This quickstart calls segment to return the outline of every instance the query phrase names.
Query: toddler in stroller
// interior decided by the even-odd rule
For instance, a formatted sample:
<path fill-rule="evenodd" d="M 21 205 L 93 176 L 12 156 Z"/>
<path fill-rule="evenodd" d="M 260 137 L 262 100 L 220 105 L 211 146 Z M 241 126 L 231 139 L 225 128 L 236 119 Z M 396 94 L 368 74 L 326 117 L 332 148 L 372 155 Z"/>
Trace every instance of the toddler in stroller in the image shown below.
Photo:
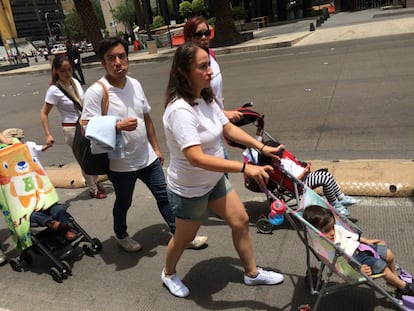
<path fill-rule="evenodd" d="M 314 189 L 321 186 L 323 189 L 323 193 L 329 204 L 335 208 L 341 215 L 349 216 L 349 210 L 345 207 L 359 202 L 359 200 L 350 196 L 347 196 L 342 192 L 340 187 L 335 180 L 332 174 L 326 169 L 320 169 L 316 171 L 311 171 L 311 167 L 310 163 L 302 162 L 297 160 L 294 155 L 287 150 L 283 148 L 280 157 L 280 161 L 277 162 L 262 155 L 259 155 L 259 164 L 269 164 L 273 163 L 277 167 L 286 171 L 301 181 L 306 185 L 312 189 Z M 270 140 L 264 143 L 267 145 L 274 146 L 279 146 L 278 142 Z"/>
<path fill-rule="evenodd" d="M 50 273 L 55 281 L 60 282 L 72 273 L 69 263 L 63 260 L 69 254 L 82 242 L 85 253 L 91 255 L 100 251 L 103 246 L 97 238 L 92 239 L 76 222 L 66 210 L 65 206 L 58 204 L 58 196 L 44 169 L 36 157 L 36 151 L 45 150 L 45 146 L 40 146 L 30 142 L 24 144 L 14 137 L 14 144 L 4 146 L 0 151 L 0 158 L 3 164 L 0 168 L 0 208 L 11 233 L 17 250 L 22 251 L 18 257 L 10 259 L 10 263 L 13 269 L 20 272 L 25 264 L 30 264 L 32 260 L 29 250 L 47 257 L 53 262 L 54 266 L 50 268 Z M 33 227 L 46 225 L 46 230 L 35 232 Z"/>
<path fill-rule="evenodd" d="M 303 211 L 303 218 L 311 224 L 335 244 L 339 246 L 346 253 L 350 256 L 354 256 L 361 264 L 361 271 L 367 275 L 378 274 L 382 273 L 385 280 L 397 289 L 397 294 L 404 295 L 414 296 L 414 284 L 403 280 L 397 268 L 394 260 L 394 256 L 391 250 L 381 243 L 384 241 L 376 239 L 368 239 L 358 235 L 335 223 L 335 218 L 331 210 L 317 205 L 310 205 Z"/>
<path fill-rule="evenodd" d="M 268 145 L 274 147 L 280 147 L 280 152 L 278 155 L 281 160 L 275 161 L 274 159 L 264 156 L 261 152 L 251 148 L 245 149 L 243 153 L 246 162 L 261 165 L 271 165 L 276 168 L 267 186 L 269 191 L 281 191 L 286 190 L 291 192 L 295 192 L 294 183 L 289 180 L 289 177 L 293 177 L 301 181 L 312 189 L 322 186 L 324 195 L 330 204 L 341 214 L 347 216 L 349 215 L 349 211 L 346 206 L 354 204 L 360 201 L 344 194 L 335 180 L 332 174 L 325 169 L 322 169 L 312 172 L 310 163 L 298 161 L 294 155 L 286 149 L 284 145 L 280 145 L 271 135 L 264 130 L 264 116 L 250 109 L 251 105 L 247 104 L 237 110 L 243 112 L 243 118 L 234 125 L 241 126 L 252 123 L 256 126 L 256 138 L 264 143 L 263 146 Z M 253 191 L 263 191 L 251 180 L 245 178 L 245 184 L 247 188 Z M 228 140 L 229 144 L 236 147 L 245 148 L 245 147 Z M 264 140 L 265 135 L 268 140 Z M 287 171 L 288 176 L 284 175 Z"/>

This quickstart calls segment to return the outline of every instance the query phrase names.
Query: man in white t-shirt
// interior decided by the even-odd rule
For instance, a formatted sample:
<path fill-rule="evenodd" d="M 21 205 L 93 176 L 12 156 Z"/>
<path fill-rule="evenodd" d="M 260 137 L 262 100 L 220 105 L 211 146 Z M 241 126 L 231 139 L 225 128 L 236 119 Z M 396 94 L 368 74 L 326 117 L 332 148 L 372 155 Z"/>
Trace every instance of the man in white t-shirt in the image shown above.
<path fill-rule="evenodd" d="M 156 199 L 159 211 L 170 228 L 172 235 L 175 231 L 175 219 L 168 201 L 165 178 L 162 167 L 164 157 L 159 147 L 153 123 L 149 114 L 151 108 L 145 96 L 142 86 L 137 80 L 127 76 L 128 68 L 128 44 L 123 39 L 114 37 L 102 40 L 98 50 L 98 55 L 106 71 L 106 75 L 100 79 L 108 89 L 109 99 L 108 115 L 119 117 L 115 130 L 122 133 L 124 143 L 123 158 L 110 159 L 108 176 L 114 187 L 116 197 L 113 209 L 114 229 L 118 243 L 125 251 L 134 252 L 141 250 L 141 245 L 130 237 L 127 232 L 127 211 L 131 205 L 136 181 L 138 179 L 145 183 Z M 101 108 L 101 103 L 103 95 L 103 87 L 96 82 L 85 92 L 81 122 L 84 126 L 93 117 L 102 115 Z M 200 248 L 206 241 L 208 237 L 197 237 L 189 247 L 194 248 Z"/>

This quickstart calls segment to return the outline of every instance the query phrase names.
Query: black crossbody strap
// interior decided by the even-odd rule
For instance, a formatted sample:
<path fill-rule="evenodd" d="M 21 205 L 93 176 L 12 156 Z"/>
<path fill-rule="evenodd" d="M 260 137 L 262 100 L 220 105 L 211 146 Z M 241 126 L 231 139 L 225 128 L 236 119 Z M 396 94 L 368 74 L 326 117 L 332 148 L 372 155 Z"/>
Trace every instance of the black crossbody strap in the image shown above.
<path fill-rule="evenodd" d="M 59 83 L 57 83 L 56 85 L 71 101 L 72 99 L 73 104 L 74 104 L 76 109 L 80 112 L 82 111 L 82 107 L 79 102 L 79 100 L 76 100 L 73 95 L 69 92 Z"/>

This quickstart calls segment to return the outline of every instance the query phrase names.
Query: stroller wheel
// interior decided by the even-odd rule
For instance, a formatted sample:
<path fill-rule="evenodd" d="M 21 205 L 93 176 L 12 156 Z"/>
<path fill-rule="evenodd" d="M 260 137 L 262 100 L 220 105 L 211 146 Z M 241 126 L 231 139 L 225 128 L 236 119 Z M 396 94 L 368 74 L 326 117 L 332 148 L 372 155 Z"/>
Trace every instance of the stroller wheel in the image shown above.
<path fill-rule="evenodd" d="M 12 268 L 14 271 L 21 272 L 22 270 L 22 266 L 19 260 L 20 259 L 15 258 L 11 258 L 13 259 L 10 259 L 10 264 Z"/>
<path fill-rule="evenodd" d="M 101 241 L 97 238 L 93 238 L 93 242 L 94 242 L 92 245 L 93 249 L 95 254 L 100 253 L 102 249 L 102 245 Z"/>
<path fill-rule="evenodd" d="M 268 220 L 268 219 L 264 217 L 260 217 L 256 223 L 257 231 L 260 233 L 267 234 L 271 234 L 273 230 L 273 226 L 272 225 Z"/>
<path fill-rule="evenodd" d="M 63 279 L 63 275 L 56 267 L 52 267 L 51 269 L 50 267 L 50 275 L 52 276 L 53 280 L 59 283 L 61 283 Z"/>
<path fill-rule="evenodd" d="M 62 273 L 68 275 L 72 275 L 71 268 L 70 264 L 67 261 L 63 260 L 61 262 L 62 266 L 63 264 L 64 270 L 63 269 Z"/>
<path fill-rule="evenodd" d="M 82 246 L 84 253 L 85 251 L 85 254 L 89 256 L 93 256 L 94 255 L 94 251 L 92 247 L 89 245 L 85 245 L 87 244 L 83 245 L 83 248 Z"/>

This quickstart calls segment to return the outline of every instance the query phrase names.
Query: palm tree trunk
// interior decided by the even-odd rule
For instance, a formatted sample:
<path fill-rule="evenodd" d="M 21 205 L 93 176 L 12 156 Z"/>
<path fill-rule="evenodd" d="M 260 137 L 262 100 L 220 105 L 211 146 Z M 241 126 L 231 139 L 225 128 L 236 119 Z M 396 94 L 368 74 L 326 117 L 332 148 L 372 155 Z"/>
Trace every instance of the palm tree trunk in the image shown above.
<path fill-rule="evenodd" d="M 145 29 L 145 21 L 140 0 L 134 0 L 133 3 L 134 3 L 135 11 L 135 16 L 136 22 L 140 29 Z"/>
<path fill-rule="evenodd" d="M 100 29 L 98 20 L 94 12 L 92 4 L 90 0 L 74 0 L 75 8 L 81 18 L 84 30 L 88 37 L 88 40 L 92 43 L 95 53 L 96 53 L 99 43 L 103 38 Z"/>
<path fill-rule="evenodd" d="M 214 39 L 211 43 L 212 47 L 228 46 L 240 43 L 248 40 L 249 38 L 245 36 L 240 35 L 236 29 L 232 15 L 230 4 L 230 0 L 215 0 L 213 3 L 214 11 L 216 15 L 215 35 Z"/>

